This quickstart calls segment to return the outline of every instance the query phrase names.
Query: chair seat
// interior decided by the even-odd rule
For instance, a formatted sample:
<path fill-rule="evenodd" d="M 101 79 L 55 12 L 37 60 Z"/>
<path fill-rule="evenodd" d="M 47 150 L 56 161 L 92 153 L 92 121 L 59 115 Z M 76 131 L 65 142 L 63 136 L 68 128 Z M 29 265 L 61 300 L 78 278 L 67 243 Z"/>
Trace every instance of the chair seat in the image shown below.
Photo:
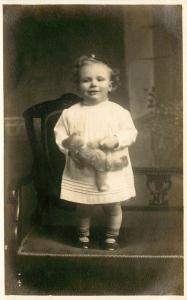
<path fill-rule="evenodd" d="M 76 230 L 75 226 L 68 225 L 60 226 L 43 226 L 33 227 L 23 240 L 18 251 L 18 255 L 25 256 L 37 256 L 76 257 L 125 257 L 130 258 L 143 257 L 147 258 L 152 257 L 177 257 L 181 258 L 183 254 L 182 231 L 181 212 L 174 212 L 170 211 L 166 212 L 144 212 L 133 211 L 129 212 L 126 212 L 126 223 L 122 226 L 119 239 L 120 247 L 117 251 L 110 251 L 102 250 L 100 247 L 99 239 L 101 239 L 103 232 L 103 228 L 95 226 L 92 228 L 91 235 L 92 244 L 90 249 L 84 250 L 76 247 Z"/>

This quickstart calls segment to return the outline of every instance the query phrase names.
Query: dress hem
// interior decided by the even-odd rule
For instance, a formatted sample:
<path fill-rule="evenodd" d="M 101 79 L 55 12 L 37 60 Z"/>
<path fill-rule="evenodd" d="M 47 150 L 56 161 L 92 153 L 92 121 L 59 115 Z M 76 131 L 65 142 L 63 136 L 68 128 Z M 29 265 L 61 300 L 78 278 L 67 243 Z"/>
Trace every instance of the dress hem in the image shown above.
<path fill-rule="evenodd" d="M 135 198 L 136 194 L 128 195 L 127 197 L 123 196 L 120 196 L 116 194 L 116 200 L 114 200 L 114 198 L 115 196 L 111 198 L 109 197 L 103 198 L 102 195 L 100 201 L 97 196 L 97 199 L 86 199 L 86 197 L 81 199 L 76 199 L 77 197 L 76 193 L 74 193 L 74 198 L 72 194 L 68 196 L 69 195 L 61 195 L 60 199 L 75 203 L 82 204 L 88 204 L 92 205 L 97 204 L 107 204 L 112 203 L 123 202 L 127 201 L 132 198 Z M 124 193 L 123 194 L 124 196 Z M 77 200 L 74 200 L 75 199 Z"/>

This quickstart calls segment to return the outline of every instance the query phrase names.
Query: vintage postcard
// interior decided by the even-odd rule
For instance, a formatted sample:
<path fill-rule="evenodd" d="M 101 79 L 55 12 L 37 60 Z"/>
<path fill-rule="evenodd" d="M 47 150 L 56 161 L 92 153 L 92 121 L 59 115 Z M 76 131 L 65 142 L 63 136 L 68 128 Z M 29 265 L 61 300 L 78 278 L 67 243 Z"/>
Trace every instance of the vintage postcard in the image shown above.
<path fill-rule="evenodd" d="M 3 297 L 70 297 L 152 297 L 177 298 L 185 297 L 186 282 L 184 257 L 185 249 L 185 184 L 183 173 L 185 162 L 185 115 L 186 39 L 186 4 L 181 1 L 1 1 L 2 29 L 2 116 L 4 124 L 3 156 L 4 166 L 4 209 L 2 228 L 2 255 L 4 267 L 1 283 Z"/>

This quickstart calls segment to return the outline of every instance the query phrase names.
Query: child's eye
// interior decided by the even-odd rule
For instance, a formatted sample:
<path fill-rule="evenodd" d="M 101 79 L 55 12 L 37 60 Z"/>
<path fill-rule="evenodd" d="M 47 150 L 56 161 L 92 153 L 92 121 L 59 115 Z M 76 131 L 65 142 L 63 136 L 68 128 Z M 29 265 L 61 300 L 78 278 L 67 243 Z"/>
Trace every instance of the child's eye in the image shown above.
<path fill-rule="evenodd" d="M 104 77 L 100 76 L 96 79 L 99 81 L 104 81 L 106 79 Z"/>
<path fill-rule="evenodd" d="M 89 82 L 91 80 L 88 78 L 82 78 L 81 81 L 81 82 L 85 83 L 83 82 Z"/>

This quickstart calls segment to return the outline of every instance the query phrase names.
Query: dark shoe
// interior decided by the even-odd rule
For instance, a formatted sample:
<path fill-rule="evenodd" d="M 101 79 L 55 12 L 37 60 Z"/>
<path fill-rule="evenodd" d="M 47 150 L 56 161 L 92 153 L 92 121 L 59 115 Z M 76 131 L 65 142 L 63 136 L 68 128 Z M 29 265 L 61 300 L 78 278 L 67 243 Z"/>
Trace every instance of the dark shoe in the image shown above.
<path fill-rule="evenodd" d="M 119 247 L 119 245 L 117 241 L 116 237 L 107 237 L 104 241 L 104 249 L 109 251 L 113 251 L 118 249 Z"/>
<path fill-rule="evenodd" d="M 90 245 L 90 242 L 89 237 L 85 236 L 80 236 L 78 240 L 78 247 L 84 249 L 88 249 Z"/>

